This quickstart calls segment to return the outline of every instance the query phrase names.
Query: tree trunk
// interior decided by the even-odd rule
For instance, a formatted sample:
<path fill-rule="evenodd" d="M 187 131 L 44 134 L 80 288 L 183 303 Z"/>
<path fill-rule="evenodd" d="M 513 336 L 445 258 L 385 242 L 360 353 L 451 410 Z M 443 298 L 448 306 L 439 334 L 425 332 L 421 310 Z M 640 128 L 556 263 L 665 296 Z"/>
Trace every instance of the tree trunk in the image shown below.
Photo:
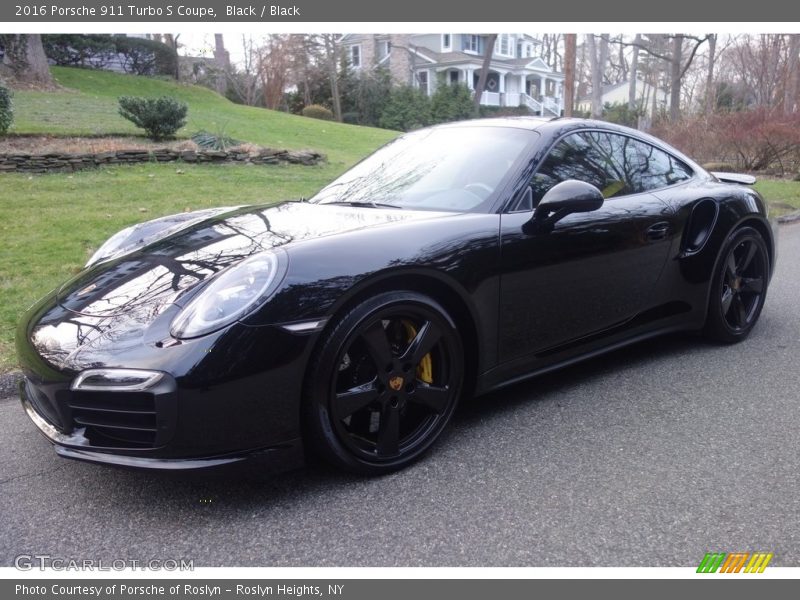
<path fill-rule="evenodd" d="M 37 34 L 24 35 L 20 34 L 10 34 L 4 36 L 5 46 L 5 52 L 3 63 L 9 68 L 16 80 L 21 82 L 49 87 L 53 85 L 53 81 L 42 43 L 41 36 Z"/>
<path fill-rule="evenodd" d="M 787 62 L 787 69 L 784 92 L 784 113 L 789 114 L 798 111 L 797 97 L 798 95 L 798 85 L 800 78 L 800 65 L 798 65 L 798 54 L 800 54 L 800 34 L 790 34 L 789 39 L 789 52 Z"/>
<path fill-rule="evenodd" d="M 229 53 L 225 48 L 224 43 L 223 34 L 214 34 L 215 42 L 214 58 L 218 72 L 215 78 L 215 88 L 218 93 L 224 94 L 227 88 L 227 81 L 231 66 Z"/>
<path fill-rule="evenodd" d="M 710 115 L 714 111 L 716 103 L 716 91 L 714 85 L 714 71 L 716 56 L 716 50 L 717 34 L 710 34 L 708 38 L 709 44 L 709 50 L 708 65 L 706 77 L 705 112 L 706 115 Z"/>
<path fill-rule="evenodd" d="M 674 35 L 672 42 L 672 48 L 670 64 L 670 121 L 675 122 L 679 120 L 680 116 L 681 86 L 682 75 L 683 35 Z"/>
<path fill-rule="evenodd" d="M 603 89 L 603 75 L 607 59 L 608 45 L 608 34 L 601 34 L 599 48 L 595 41 L 595 36 L 591 34 L 587 36 L 587 41 L 590 57 L 591 79 L 592 88 L 591 99 L 591 114 L 592 118 L 601 118 L 603 113 L 603 105 L 602 101 Z"/>
<path fill-rule="evenodd" d="M 639 45 L 641 42 L 641 34 L 636 34 L 632 51 L 631 64 L 629 74 L 628 106 L 630 111 L 634 111 L 637 107 L 636 98 L 636 93 L 638 70 Z"/>
<path fill-rule="evenodd" d="M 478 116 L 480 112 L 480 100 L 485 88 L 488 77 L 488 72 L 495 44 L 498 34 L 490 34 L 486 39 L 482 66 L 474 96 L 474 106 L 473 110 L 475 115 Z"/>
<path fill-rule="evenodd" d="M 564 109 L 566 117 L 572 117 L 575 97 L 575 74 L 577 58 L 576 52 L 577 44 L 577 34 L 566 34 L 565 39 L 565 57 L 564 62 L 565 70 L 564 93 Z"/>
<path fill-rule="evenodd" d="M 175 57 L 175 70 L 173 76 L 176 81 L 180 80 L 180 62 L 178 54 L 178 38 L 180 34 L 175 35 L 171 34 L 164 34 L 163 39 L 163 43 L 173 50 Z"/>
<path fill-rule="evenodd" d="M 338 51 L 336 43 L 335 34 L 324 34 L 324 40 L 327 57 L 328 71 L 331 89 L 334 117 L 336 121 L 342 122 L 341 99 L 338 81 L 338 67 L 337 63 L 338 55 Z"/>

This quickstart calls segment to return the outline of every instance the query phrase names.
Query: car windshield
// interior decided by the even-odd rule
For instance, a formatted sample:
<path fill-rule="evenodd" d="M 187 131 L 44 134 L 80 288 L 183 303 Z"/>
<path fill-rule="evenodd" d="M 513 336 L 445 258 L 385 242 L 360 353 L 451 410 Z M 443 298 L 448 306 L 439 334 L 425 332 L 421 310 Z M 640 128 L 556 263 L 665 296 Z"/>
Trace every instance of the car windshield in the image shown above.
<path fill-rule="evenodd" d="M 427 129 L 405 135 L 383 147 L 321 190 L 310 202 L 325 204 L 345 204 L 430 210 L 461 211 L 476 211 L 486 205 L 534 134 L 528 130 L 507 127 L 464 126 Z"/>

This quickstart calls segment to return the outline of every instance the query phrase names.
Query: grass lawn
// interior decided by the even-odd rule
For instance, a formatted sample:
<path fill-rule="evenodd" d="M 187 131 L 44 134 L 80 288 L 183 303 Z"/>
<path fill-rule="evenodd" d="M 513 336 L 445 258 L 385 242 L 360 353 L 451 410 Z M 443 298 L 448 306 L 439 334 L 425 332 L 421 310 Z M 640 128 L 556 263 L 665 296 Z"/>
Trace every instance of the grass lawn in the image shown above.
<path fill-rule="evenodd" d="M 770 206 L 770 216 L 777 216 L 798 210 L 800 210 L 800 182 L 781 179 L 775 179 L 759 178 L 754 188 L 763 196 Z"/>

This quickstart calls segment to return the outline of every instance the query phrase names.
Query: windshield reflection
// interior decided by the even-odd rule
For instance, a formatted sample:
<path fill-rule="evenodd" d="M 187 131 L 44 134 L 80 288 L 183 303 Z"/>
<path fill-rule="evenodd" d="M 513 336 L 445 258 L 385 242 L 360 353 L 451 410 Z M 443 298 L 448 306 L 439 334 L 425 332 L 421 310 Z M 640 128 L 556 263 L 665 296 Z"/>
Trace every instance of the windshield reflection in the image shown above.
<path fill-rule="evenodd" d="M 405 135 L 385 146 L 320 191 L 310 202 L 323 204 L 340 203 L 380 207 L 385 205 L 411 209 L 457 211 L 479 211 L 493 200 L 494 194 L 522 152 L 536 134 L 531 131 L 507 127 L 462 126 L 430 129 Z"/>

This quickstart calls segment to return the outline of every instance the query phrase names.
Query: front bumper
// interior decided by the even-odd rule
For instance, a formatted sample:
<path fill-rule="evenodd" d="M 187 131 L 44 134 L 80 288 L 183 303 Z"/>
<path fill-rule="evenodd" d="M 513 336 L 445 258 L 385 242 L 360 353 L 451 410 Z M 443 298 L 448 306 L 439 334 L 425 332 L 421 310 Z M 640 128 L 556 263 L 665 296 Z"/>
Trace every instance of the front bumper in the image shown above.
<path fill-rule="evenodd" d="M 43 395 L 27 378 L 20 383 L 20 396 L 22 405 L 27 415 L 43 435 L 54 445 L 56 453 L 62 457 L 100 464 L 140 469 L 163 470 L 186 470 L 205 469 L 256 460 L 270 467 L 274 471 L 288 470 L 300 466 L 304 463 L 303 446 L 300 438 L 286 441 L 282 444 L 219 455 L 189 458 L 176 458 L 136 455 L 129 453 L 140 449 L 125 448 L 124 440 L 119 448 L 97 446 L 96 439 L 87 429 L 91 430 L 91 426 L 75 427 L 74 417 L 67 412 L 66 418 L 70 419 L 69 430 L 65 430 L 64 425 L 58 427 L 52 423 L 54 413 L 46 410 L 40 415 L 42 398 L 36 398 L 36 394 Z"/>
<path fill-rule="evenodd" d="M 302 464 L 300 404 L 305 367 L 315 339 L 315 332 L 294 332 L 278 327 L 248 327 L 238 324 L 213 335 L 170 347 L 144 343 L 125 348 L 111 345 L 92 354 L 93 361 L 75 359 L 72 353 L 69 363 L 52 361 L 47 351 L 57 345 L 52 342 L 43 350 L 28 332 L 31 328 L 23 324 L 18 331 L 17 347 L 24 378 L 20 391 L 24 410 L 61 456 L 104 464 L 153 469 L 195 469 L 243 462 L 245 458 L 258 458 L 272 472 L 271 461 L 286 470 Z M 81 374 L 97 369 L 159 371 L 163 376 L 148 389 L 81 389 Z"/>

